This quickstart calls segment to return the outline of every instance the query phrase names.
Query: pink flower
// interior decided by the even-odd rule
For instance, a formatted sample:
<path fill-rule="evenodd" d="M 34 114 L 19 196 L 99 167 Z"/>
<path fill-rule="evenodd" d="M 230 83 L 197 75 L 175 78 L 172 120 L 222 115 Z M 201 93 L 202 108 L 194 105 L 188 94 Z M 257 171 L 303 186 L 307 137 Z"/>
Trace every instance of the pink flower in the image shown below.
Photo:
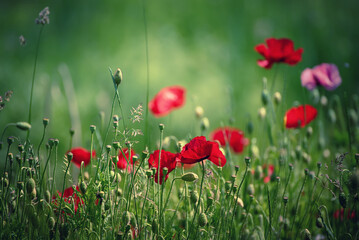
<path fill-rule="evenodd" d="M 169 86 L 171 87 L 166 87 L 160 90 L 153 99 L 149 102 L 148 106 L 152 114 L 156 117 L 162 117 L 169 114 L 172 111 L 183 106 L 185 102 L 185 97 L 186 89 L 180 86 Z"/>
<path fill-rule="evenodd" d="M 342 81 L 337 67 L 335 64 L 321 63 L 323 64 L 318 65 L 311 69 L 307 68 L 302 72 L 301 76 L 301 80 L 302 86 L 306 87 L 309 90 L 313 90 L 316 86 L 320 85 L 322 86 L 327 90 L 331 91 L 335 89 L 340 85 Z"/>

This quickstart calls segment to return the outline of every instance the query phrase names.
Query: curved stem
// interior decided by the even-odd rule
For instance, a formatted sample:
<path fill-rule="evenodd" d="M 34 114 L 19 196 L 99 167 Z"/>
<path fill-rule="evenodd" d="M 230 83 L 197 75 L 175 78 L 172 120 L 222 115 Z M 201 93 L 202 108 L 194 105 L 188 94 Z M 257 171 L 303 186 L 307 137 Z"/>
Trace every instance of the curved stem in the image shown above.
<path fill-rule="evenodd" d="M 66 156 L 67 164 L 68 164 L 64 175 L 63 185 L 60 201 L 59 211 L 58 215 L 59 214 L 56 222 L 56 226 L 55 228 L 56 230 L 57 226 L 61 213 L 62 202 L 65 188 L 65 184 L 66 178 L 67 173 L 70 166 L 70 162 L 68 160 Z"/>

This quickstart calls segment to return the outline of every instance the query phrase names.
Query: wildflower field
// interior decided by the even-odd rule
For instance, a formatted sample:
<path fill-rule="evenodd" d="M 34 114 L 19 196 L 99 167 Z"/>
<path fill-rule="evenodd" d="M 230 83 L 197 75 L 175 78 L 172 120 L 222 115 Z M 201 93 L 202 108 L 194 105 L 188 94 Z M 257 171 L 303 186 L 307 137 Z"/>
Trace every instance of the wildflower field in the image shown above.
<path fill-rule="evenodd" d="M 340 5 L 333 0 L 295 3 L 280 1 L 177 1 L 110 1 L 81 3 L 66 0 L 59 2 L 4 1 L 0 3 L 1 34 L 0 61 L 0 239 L 318 239 L 359 239 L 359 136 L 358 31 L 354 31 L 359 5 L 356 1 L 345 1 Z"/>

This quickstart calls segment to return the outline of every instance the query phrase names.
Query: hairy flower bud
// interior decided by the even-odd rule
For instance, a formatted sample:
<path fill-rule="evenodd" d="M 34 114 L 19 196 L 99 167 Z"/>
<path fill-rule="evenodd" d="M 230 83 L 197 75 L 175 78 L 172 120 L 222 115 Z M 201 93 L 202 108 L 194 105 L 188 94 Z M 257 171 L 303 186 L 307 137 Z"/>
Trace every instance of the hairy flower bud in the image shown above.
<path fill-rule="evenodd" d="M 202 118 L 201 125 L 201 130 L 203 131 L 207 130 L 210 126 L 210 123 L 208 118 L 207 117 L 203 117 L 205 118 Z"/>
<path fill-rule="evenodd" d="M 274 102 L 277 106 L 278 105 L 281 103 L 282 98 L 280 93 L 279 92 L 275 92 L 274 95 Z"/>
<path fill-rule="evenodd" d="M 79 187 L 81 192 L 83 193 L 81 194 L 85 194 L 87 190 L 87 184 L 83 181 L 81 182 Z"/>
<path fill-rule="evenodd" d="M 26 122 L 17 122 L 16 125 L 16 127 L 22 130 L 26 131 L 31 129 L 31 124 L 30 124 Z"/>
<path fill-rule="evenodd" d="M 192 172 L 188 172 L 190 173 L 186 173 L 181 176 L 181 179 L 184 181 L 188 182 L 192 182 L 198 179 L 198 175 Z"/>
<path fill-rule="evenodd" d="M 123 76 L 122 72 L 120 68 L 117 68 L 117 69 L 114 75 L 113 76 L 113 80 L 117 87 L 122 81 L 123 77 Z"/>
<path fill-rule="evenodd" d="M 73 153 L 69 152 L 67 154 L 67 158 L 69 162 L 73 159 Z"/>
<path fill-rule="evenodd" d="M 46 127 L 47 127 L 47 126 L 49 123 L 49 119 L 47 118 L 43 118 L 43 126 Z"/>
<path fill-rule="evenodd" d="M 198 218 L 198 222 L 201 227 L 203 227 L 207 225 L 208 221 L 206 214 L 202 212 L 199 216 Z"/>
<path fill-rule="evenodd" d="M 191 202 L 195 204 L 195 202 L 196 204 L 199 198 L 199 195 L 197 191 L 195 190 L 194 190 L 190 192 L 190 198 Z"/>
<path fill-rule="evenodd" d="M 198 119 L 199 119 L 203 116 L 204 112 L 203 108 L 201 106 L 197 106 L 195 109 L 195 114 Z"/>
<path fill-rule="evenodd" d="M 319 228 L 323 228 L 324 226 L 322 219 L 319 217 L 316 219 L 316 226 Z"/>
<path fill-rule="evenodd" d="M 96 126 L 94 125 L 90 125 L 90 130 L 92 134 L 96 131 Z"/>
<path fill-rule="evenodd" d="M 27 193 L 31 193 L 35 188 L 36 184 L 35 185 L 35 180 L 33 178 L 29 178 L 26 183 L 26 189 Z"/>

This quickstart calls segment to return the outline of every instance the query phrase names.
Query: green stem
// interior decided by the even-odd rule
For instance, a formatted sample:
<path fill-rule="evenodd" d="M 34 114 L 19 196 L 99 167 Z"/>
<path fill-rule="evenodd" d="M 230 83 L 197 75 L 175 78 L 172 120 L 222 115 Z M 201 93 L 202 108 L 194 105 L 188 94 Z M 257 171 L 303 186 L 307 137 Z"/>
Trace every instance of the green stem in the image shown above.
<path fill-rule="evenodd" d="M 50 147 L 48 158 L 47 158 L 45 166 L 40 180 L 40 192 L 39 196 L 41 197 L 42 190 L 43 186 L 42 187 L 43 181 L 43 180 L 46 170 L 48 164 L 51 156 L 52 151 L 52 147 Z"/>
<path fill-rule="evenodd" d="M 29 110 L 28 119 L 28 123 L 31 124 L 32 105 L 33 95 L 34 84 L 36 71 L 37 62 L 39 50 L 41 35 L 43 31 L 44 25 L 41 25 L 40 31 L 38 37 L 37 45 L 36 47 L 35 60 L 34 64 L 32 80 L 30 96 Z M 28 141 L 30 133 L 30 129 L 27 133 L 26 142 Z"/>
<path fill-rule="evenodd" d="M 201 163 L 203 172 L 202 177 L 200 188 L 200 192 L 197 205 L 196 206 L 194 214 L 191 225 L 190 230 L 187 236 L 187 240 L 189 239 L 192 232 L 192 230 L 194 223 L 198 210 L 201 200 L 203 185 L 205 173 L 205 163 L 203 162 Z M 197 228 L 195 237 L 196 236 L 198 231 L 198 228 Z"/>
<path fill-rule="evenodd" d="M 299 200 L 305 184 L 307 179 L 307 174 L 305 174 L 305 176 L 302 186 L 298 195 L 295 207 L 295 211 L 294 213 L 291 229 L 291 233 L 295 224 L 296 217 L 299 203 Z"/>
<path fill-rule="evenodd" d="M 148 117 L 148 113 L 149 93 L 149 81 L 150 83 L 149 77 L 150 73 L 149 66 L 149 60 L 148 41 L 147 21 L 146 15 L 146 11 L 145 0 L 142 0 L 143 6 L 143 13 L 144 23 L 145 37 L 146 57 L 147 74 L 146 83 L 146 102 L 145 121 L 145 146 L 148 146 L 150 141 L 150 133 Z"/>
<path fill-rule="evenodd" d="M 68 170 L 70 166 L 70 162 L 68 158 L 69 157 L 66 157 L 67 165 L 67 167 L 64 175 L 63 186 L 60 200 L 60 204 L 59 208 L 58 217 L 56 223 L 55 229 L 57 229 L 57 225 L 58 225 L 61 213 L 61 209 L 62 205 L 64 192 L 65 188 L 66 177 Z"/>

